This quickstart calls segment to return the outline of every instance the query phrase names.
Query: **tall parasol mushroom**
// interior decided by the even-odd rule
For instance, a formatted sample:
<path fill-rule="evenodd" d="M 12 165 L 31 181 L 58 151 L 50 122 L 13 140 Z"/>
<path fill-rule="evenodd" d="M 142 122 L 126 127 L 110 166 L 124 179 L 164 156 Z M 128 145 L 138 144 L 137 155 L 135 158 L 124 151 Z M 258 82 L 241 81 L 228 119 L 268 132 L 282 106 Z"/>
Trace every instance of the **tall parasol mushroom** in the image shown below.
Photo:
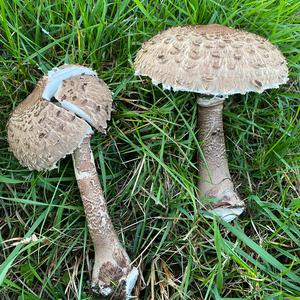
<path fill-rule="evenodd" d="M 276 88 L 281 84 L 286 83 L 288 79 L 288 71 L 285 59 L 279 50 L 267 40 L 255 34 L 241 30 L 233 29 L 221 25 L 213 24 L 178 27 L 173 27 L 158 34 L 143 44 L 136 57 L 134 64 L 137 75 L 149 76 L 155 84 L 162 83 L 164 89 L 172 89 L 176 91 L 183 91 L 199 93 L 198 102 L 199 137 L 203 144 L 202 148 L 206 161 L 199 161 L 199 178 L 198 187 L 201 201 L 214 199 L 207 208 L 210 215 L 215 214 L 227 221 L 231 221 L 244 211 L 244 203 L 237 194 L 234 188 L 229 171 L 224 139 L 222 115 L 224 99 L 233 94 L 244 94 L 251 91 L 261 93 L 267 89 Z"/>
<path fill-rule="evenodd" d="M 13 111 L 8 122 L 8 140 L 10 148 L 21 164 L 32 170 L 50 170 L 56 167 L 58 161 L 68 154 L 72 154 L 76 178 L 84 206 L 89 230 L 94 244 L 95 254 L 95 261 L 92 278 L 92 288 L 94 292 L 103 296 L 109 296 L 114 295 L 115 299 L 128 299 L 137 279 L 138 273 L 137 269 L 131 266 L 129 257 L 119 241 L 108 214 L 107 208 L 97 173 L 90 145 L 90 139 L 93 132 L 91 126 L 104 133 L 107 126 L 107 122 L 110 118 L 112 102 L 111 92 L 105 83 L 97 77 L 96 73 L 88 68 L 75 65 L 65 65 L 51 71 L 39 81 L 33 92 L 22 102 Z M 58 104 L 50 101 L 54 96 Z"/>

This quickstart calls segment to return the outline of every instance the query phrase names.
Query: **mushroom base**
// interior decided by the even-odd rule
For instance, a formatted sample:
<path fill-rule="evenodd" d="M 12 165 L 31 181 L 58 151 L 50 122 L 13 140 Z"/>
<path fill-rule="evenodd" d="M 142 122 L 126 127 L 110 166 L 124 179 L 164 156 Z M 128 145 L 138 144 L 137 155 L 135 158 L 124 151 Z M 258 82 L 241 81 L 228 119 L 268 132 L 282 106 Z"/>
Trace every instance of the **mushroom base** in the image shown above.
<path fill-rule="evenodd" d="M 206 210 L 205 215 L 212 217 L 214 214 L 229 222 L 234 219 L 244 211 L 244 203 L 235 192 L 229 171 L 224 140 L 223 124 L 222 115 L 224 98 L 214 97 L 212 99 L 198 98 L 198 109 L 199 137 L 202 143 L 203 159 L 199 160 L 199 177 L 198 186 L 200 198 Z"/>
<path fill-rule="evenodd" d="M 133 288 L 138 277 L 138 273 L 137 269 L 131 266 L 130 260 L 125 250 L 122 246 L 113 227 L 111 220 L 108 214 L 106 203 L 96 170 L 93 155 L 90 146 L 90 135 L 83 140 L 79 148 L 76 149 L 73 155 L 74 168 L 77 181 L 84 207 L 89 230 L 94 244 L 95 254 L 95 263 L 93 268 L 92 281 L 92 288 L 93 292 L 105 297 L 113 297 L 113 299 L 129 299 Z"/>

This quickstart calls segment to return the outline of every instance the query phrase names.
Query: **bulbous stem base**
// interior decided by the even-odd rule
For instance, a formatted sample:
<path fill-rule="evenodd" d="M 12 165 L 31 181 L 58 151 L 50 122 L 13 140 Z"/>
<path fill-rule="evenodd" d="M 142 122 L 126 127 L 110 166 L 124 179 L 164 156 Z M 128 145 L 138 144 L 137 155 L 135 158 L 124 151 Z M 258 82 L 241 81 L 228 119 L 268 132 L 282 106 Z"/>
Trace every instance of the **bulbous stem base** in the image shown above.
<path fill-rule="evenodd" d="M 223 103 L 224 99 L 216 97 L 209 100 L 201 98 L 198 98 L 198 110 L 199 138 L 202 143 L 203 159 L 199 159 L 199 176 L 198 187 L 201 201 L 205 202 L 209 201 L 209 204 L 205 204 L 207 217 L 216 214 L 226 221 L 231 221 L 243 212 L 244 208 L 244 203 L 235 192 L 229 171 L 224 139 L 222 112 L 223 112 Z"/>
<path fill-rule="evenodd" d="M 77 148 L 73 154 L 73 159 L 75 174 L 83 203 L 90 234 L 94 243 L 95 255 L 95 263 L 93 268 L 92 281 L 92 288 L 93 292 L 106 297 L 113 297 L 113 299 L 129 299 L 132 290 L 138 277 L 138 273 L 137 269 L 131 266 L 129 257 L 119 241 L 108 214 L 106 202 L 103 193 L 97 174 L 93 156 L 90 146 L 90 135 L 83 140 L 79 148 Z"/>

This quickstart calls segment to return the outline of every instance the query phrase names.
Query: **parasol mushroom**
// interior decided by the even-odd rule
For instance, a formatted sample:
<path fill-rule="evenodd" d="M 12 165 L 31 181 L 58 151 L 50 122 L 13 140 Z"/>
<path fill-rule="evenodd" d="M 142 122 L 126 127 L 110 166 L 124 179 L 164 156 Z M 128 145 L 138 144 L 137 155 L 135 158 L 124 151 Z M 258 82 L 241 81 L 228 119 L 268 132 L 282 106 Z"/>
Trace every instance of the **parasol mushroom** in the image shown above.
<path fill-rule="evenodd" d="M 266 89 L 275 88 L 288 81 L 288 71 L 285 59 L 277 48 L 261 36 L 241 30 L 233 29 L 218 24 L 204 25 L 174 27 L 161 32 L 143 44 L 137 55 L 134 63 L 136 74 L 150 77 L 154 84 L 162 83 L 164 89 L 172 89 L 176 91 L 186 91 L 200 94 L 197 101 L 198 105 L 199 137 L 203 143 L 202 148 L 205 159 L 199 162 L 199 176 L 198 187 L 201 201 L 213 200 L 206 207 L 209 216 L 215 214 L 227 221 L 231 221 L 243 212 L 245 204 L 237 194 L 234 188 L 229 171 L 224 140 L 222 113 L 225 98 L 233 94 L 244 94 L 251 91 L 261 93 Z"/>
<path fill-rule="evenodd" d="M 7 128 L 10 149 L 22 165 L 27 167 L 31 170 L 50 170 L 56 167 L 58 161 L 68 154 L 72 154 L 76 178 L 84 206 L 88 225 L 95 249 L 95 260 L 92 277 L 92 289 L 95 293 L 105 296 L 114 296 L 114 299 L 128 299 L 138 277 L 138 272 L 136 268 L 131 266 L 129 257 L 119 241 L 108 214 L 106 203 L 98 177 L 90 144 L 90 140 L 93 133 L 91 126 L 104 133 L 111 113 L 112 101 L 111 93 L 105 82 L 98 78 L 95 72 L 85 67 L 74 65 L 65 65 L 51 71 L 39 81 L 34 90 L 28 97 L 15 108 L 10 117 Z M 50 102 L 55 97 L 58 103 Z"/>

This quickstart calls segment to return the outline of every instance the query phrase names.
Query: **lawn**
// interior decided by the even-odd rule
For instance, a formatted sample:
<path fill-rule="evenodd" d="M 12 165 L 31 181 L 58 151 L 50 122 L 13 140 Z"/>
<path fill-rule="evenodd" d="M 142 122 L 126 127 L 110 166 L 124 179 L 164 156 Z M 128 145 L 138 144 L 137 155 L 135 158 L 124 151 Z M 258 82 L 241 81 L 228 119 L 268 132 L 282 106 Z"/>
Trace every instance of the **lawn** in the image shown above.
<path fill-rule="evenodd" d="M 71 299 L 94 299 L 89 289 L 94 252 L 75 178 L 70 155 L 61 161 L 58 168 L 50 172 L 32 172 L 20 165 L 8 148 L 6 137 L 6 123 L 12 109 L 32 91 L 39 78 L 49 70 L 64 63 L 77 63 L 92 67 L 113 91 L 114 110 L 107 135 L 95 134 L 92 143 L 93 152 L 113 223 L 121 240 L 141 275 L 134 292 L 138 299 L 300 299 L 300 105 L 300 4 L 299 0 L 184 0 L 180 1 L 150 0 L 76 0 L 54 1 L 0 0 L 0 197 L 0 300 Z M 151 80 L 134 76 L 133 61 L 142 43 L 160 31 L 175 25 L 217 23 L 263 35 L 280 49 L 288 61 L 290 76 L 288 84 L 261 94 L 236 95 L 226 100 L 224 111 L 224 125 L 229 166 L 237 191 L 246 204 L 246 212 L 237 220 L 231 223 L 206 218 L 200 213 L 197 195 L 197 154 L 202 142 L 197 139 L 197 113 L 196 94 L 164 91 L 161 86 L 153 86 Z"/>

